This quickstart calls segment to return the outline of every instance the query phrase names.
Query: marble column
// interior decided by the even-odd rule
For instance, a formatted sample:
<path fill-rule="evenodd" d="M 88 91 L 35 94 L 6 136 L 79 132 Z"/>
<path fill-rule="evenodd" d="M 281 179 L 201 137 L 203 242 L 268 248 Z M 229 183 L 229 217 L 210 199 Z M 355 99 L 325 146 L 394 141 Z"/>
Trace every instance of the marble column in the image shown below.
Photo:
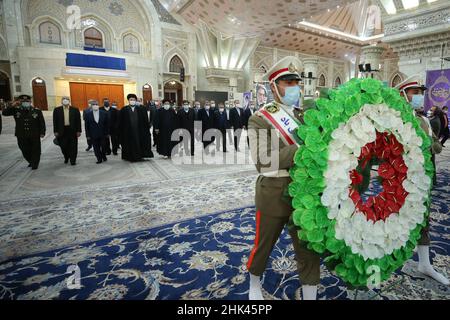
<path fill-rule="evenodd" d="M 313 77 L 316 78 L 318 77 L 318 64 L 319 60 L 316 58 L 306 58 L 301 62 L 303 62 L 304 70 L 305 77 L 308 77 L 309 72 L 312 72 Z M 317 79 L 311 79 L 305 78 L 304 81 L 304 94 L 305 100 L 312 99 L 314 98 L 317 86 Z"/>

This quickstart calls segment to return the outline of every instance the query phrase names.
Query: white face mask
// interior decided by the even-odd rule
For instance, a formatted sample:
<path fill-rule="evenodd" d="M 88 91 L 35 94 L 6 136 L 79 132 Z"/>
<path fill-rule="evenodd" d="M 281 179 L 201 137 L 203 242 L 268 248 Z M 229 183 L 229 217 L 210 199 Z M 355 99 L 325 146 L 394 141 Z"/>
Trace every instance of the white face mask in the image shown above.
<path fill-rule="evenodd" d="M 235 104 L 236 108 L 240 108 L 240 104 L 236 104 L 236 106 Z"/>
<path fill-rule="evenodd" d="M 65 99 L 63 100 L 62 101 L 63 105 L 65 106 L 69 105 L 70 101 L 66 99 Z"/>
<path fill-rule="evenodd" d="M 113 103 L 112 107 L 113 109 L 117 109 L 117 105 L 114 105 Z"/>
<path fill-rule="evenodd" d="M 130 100 L 129 102 L 130 106 L 136 106 L 137 102 L 133 100 Z"/>
<path fill-rule="evenodd" d="M 219 108 L 219 111 L 222 112 L 224 111 L 224 108 Z"/>
<path fill-rule="evenodd" d="M 206 110 L 209 110 L 210 108 L 209 104 L 208 106 L 207 104 L 205 107 Z"/>
<path fill-rule="evenodd" d="M 98 111 L 99 109 L 99 105 L 93 105 L 92 108 L 94 111 Z"/>
<path fill-rule="evenodd" d="M 170 105 L 169 104 L 165 104 L 164 107 L 165 110 L 169 110 L 170 109 Z"/>
<path fill-rule="evenodd" d="M 211 107 L 214 108 L 217 106 L 215 104 L 211 104 Z"/>

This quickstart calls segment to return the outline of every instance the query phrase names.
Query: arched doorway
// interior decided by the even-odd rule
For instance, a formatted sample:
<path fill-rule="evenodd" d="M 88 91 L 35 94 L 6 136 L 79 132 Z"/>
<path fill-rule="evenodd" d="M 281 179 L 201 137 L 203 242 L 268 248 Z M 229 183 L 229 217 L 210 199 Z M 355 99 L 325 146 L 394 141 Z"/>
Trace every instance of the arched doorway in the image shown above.
<path fill-rule="evenodd" d="M 177 106 L 181 106 L 182 105 L 183 97 L 183 89 L 182 85 L 178 81 L 172 80 L 171 80 L 164 85 L 164 99 L 176 102 Z"/>
<path fill-rule="evenodd" d="M 342 84 L 340 76 L 338 76 L 335 80 L 334 87 L 338 87 Z"/>
<path fill-rule="evenodd" d="M 391 83 L 391 87 L 395 88 L 398 85 L 403 81 L 400 75 L 398 74 L 396 74 L 392 79 Z"/>
<path fill-rule="evenodd" d="M 151 100 L 153 100 L 152 93 L 152 89 L 151 85 L 147 84 L 146 83 L 143 87 L 143 101 L 146 106 Z"/>
<path fill-rule="evenodd" d="M 6 74 L 2 72 L 0 72 L 0 99 L 2 99 L 5 101 L 10 101 L 11 99 L 11 94 L 9 77 Z"/>
<path fill-rule="evenodd" d="M 34 107 L 38 108 L 41 110 L 48 110 L 48 105 L 46 89 L 46 85 L 44 80 L 38 77 L 33 80 L 32 83 L 33 99 L 33 103 Z"/>

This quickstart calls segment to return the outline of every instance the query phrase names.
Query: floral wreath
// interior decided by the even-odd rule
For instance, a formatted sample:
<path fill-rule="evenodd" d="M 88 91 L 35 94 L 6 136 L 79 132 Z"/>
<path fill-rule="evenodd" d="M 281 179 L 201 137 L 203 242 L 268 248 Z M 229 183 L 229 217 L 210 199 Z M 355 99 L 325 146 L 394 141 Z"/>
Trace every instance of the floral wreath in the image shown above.
<path fill-rule="evenodd" d="M 293 218 L 294 224 L 300 228 L 298 232 L 299 238 L 308 243 L 308 248 L 326 256 L 325 260 L 343 280 L 355 286 L 367 286 L 373 273 L 377 271 L 380 281 L 386 281 L 391 274 L 411 258 L 429 213 L 431 184 L 434 169 L 431 160 L 431 140 L 422 129 L 411 108 L 395 89 L 385 87 L 380 81 L 372 79 L 353 79 L 336 90 L 331 90 L 328 99 L 321 98 L 316 101 L 316 109 L 307 110 L 304 115 L 304 125 L 300 126 L 297 133 L 303 142 L 294 158 L 295 164 L 290 173 L 293 180 L 289 187 L 294 209 Z M 383 191 L 376 196 L 371 196 L 365 201 L 360 195 L 367 189 L 374 166 L 378 166 L 377 170 Z"/>

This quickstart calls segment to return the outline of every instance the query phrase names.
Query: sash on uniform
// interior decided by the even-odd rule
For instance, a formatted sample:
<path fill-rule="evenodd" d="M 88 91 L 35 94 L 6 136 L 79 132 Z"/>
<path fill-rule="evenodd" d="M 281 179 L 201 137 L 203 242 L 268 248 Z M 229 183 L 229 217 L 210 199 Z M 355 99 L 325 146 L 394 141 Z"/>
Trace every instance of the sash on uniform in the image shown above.
<path fill-rule="evenodd" d="M 281 138 L 286 145 L 300 145 L 296 142 L 295 133 L 296 135 L 296 130 L 299 126 L 296 120 L 287 112 L 282 108 L 276 105 L 271 105 L 263 108 L 259 111 L 265 120 L 273 127 L 279 132 Z"/>

